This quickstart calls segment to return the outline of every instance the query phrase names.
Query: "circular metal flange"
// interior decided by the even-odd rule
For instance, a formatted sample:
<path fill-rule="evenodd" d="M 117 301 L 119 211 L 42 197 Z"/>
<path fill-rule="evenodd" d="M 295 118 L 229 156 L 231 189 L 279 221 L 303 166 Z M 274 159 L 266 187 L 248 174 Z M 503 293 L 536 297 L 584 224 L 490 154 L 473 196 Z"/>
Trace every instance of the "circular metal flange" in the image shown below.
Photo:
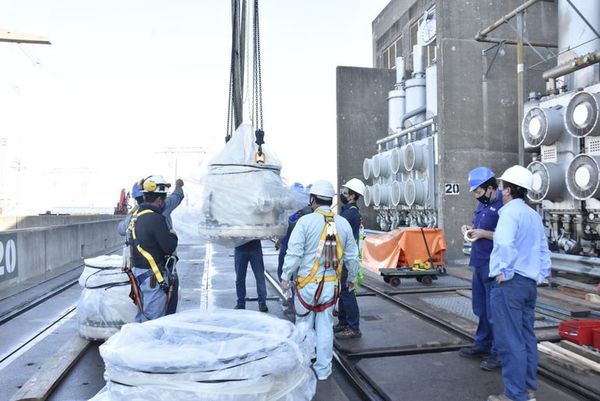
<path fill-rule="evenodd" d="M 578 154 L 569 164 L 566 174 L 566 182 L 569 193 L 575 198 L 579 200 L 586 200 L 592 198 L 598 198 L 600 195 L 600 156 L 590 156 L 586 154 Z"/>
<path fill-rule="evenodd" d="M 600 95 L 587 92 L 580 92 L 573 97 L 569 102 L 564 117 L 564 123 L 568 132 L 573 136 L 579 138 L 590 136 L 596 136 L 600 135 L 599 109 L 600 99 Z"/>
<path fill-rule="evenodd" d="M 522 122 L 522 135 L 525 142 L 532 147 L 537 147 L 541 145 L 550 145 L 557 141 L 563 131 L 563 107 L 549 108 L 544 108 L 536 106 L 530 109 L 525 116 Z"/>

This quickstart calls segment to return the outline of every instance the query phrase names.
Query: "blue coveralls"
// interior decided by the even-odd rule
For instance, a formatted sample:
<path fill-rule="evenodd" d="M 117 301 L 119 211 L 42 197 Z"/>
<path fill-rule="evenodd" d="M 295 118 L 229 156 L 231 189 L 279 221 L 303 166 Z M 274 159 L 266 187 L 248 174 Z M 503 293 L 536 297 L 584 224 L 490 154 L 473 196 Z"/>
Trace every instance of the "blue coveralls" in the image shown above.
<path fill-rule="evenodd" d="M 359 323 L 360 315 L 356 297 L 354 291 L 349 291 L 347 283 L 348 273 L 346 268 L 344 267 L 342 272 L 340 296 L 338 306 L 338 319 L 339 325 L 346 325 L 356 331 L 359 331 Z M 342 205 L 341 211 L 340 215 L 348 221 L 352 229 L 353 235 L 358 244 L 358 237 L 359 237 L 361 217 L 359 210 L 355 202 Z"/>
<path fill-rule="evenodd" d="M 240 306 L 245 306 L 246 298 L 246 275 L 249 262 L 251 266 L 256 280 L 257 295 L 259 304 L 266 303 L 266 298 L 267 294 L 264 271 L 264 266 L 261 242 L 260 240 L 253 240 L 235 248 L 234 255 L 234 261 L 236 277 L 236 282 L 237 304 Z"/>
<path fill-rule="evenodd" d="M 504 395 L 514 401 L 527 401 L 527 389 L 537 390 L 536 376 L 537 368 L 537 342 L 534 330 L 537 283 L 541 283 L 550 274 L 551 264 L 551 254 L 548 247 L 541 216 L 521 199 L 513 199 L 500 210 L 500 216 L 494 237 L 494 244 L 490 262 L 490 278 L 502 275 L 507 280 L 499 284 L 494 281 L 491 292 L 491 306 L 494 323 L 493 328 L 496 349 L 502 362 L 502 372 L 504 384 Z"/>
<path fill-rule="evenodd" d="M 486 353 L 496 354 L 493 342 L 492 315 L 491 317 L 490 300 L 491 286 L 494 279 L 489 277 L 489 266 L 490 256 L 493 246 L 493 240 L 482 238 L 473 242 L 471 250 L 470 265 L 473 269 L 472 280 L 472 305 L 473 313 L 479 318 L 477 329 L 475 336 L 475 347 Z M 494 232 L 499 218 L 498 212 L 502 206 L 502 198 L 501 193 L 497 190 L 497 195 L 495 200 L 487 205 L 479 203 L 474 214 L 472 222 L 473 228 Z"/>

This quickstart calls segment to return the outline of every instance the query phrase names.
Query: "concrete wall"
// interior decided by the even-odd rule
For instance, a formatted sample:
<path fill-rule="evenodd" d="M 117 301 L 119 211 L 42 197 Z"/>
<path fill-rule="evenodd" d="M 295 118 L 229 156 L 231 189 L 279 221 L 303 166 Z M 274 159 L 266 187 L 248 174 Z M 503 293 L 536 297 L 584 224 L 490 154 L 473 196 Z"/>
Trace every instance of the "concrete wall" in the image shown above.
<path fill-rule="evenodd" d="M 363 160 L 375 154 L 377 150 L 375 140 L 386 136 L 388 123 L 387 93 L 392 88 L 395 81 L 395 74 L 393 70 L 349 67 L 337 67 L 336 73 L 337 129 L 337 164 L 338 188 L 353 177 L 363 180 L 362 167 Z M 365 207 L 362 198 L 358 203 L 366 228 L 376 228 L 375 220 L 376 213 L 371 209 Z"/>
<path fill-rule="evenodd" d="M 117 225 L 122 217 L 111 216 L 111 218 L 98 221 L 74 223 L 65 225 L 0 231 L 0 250 L 4 250 L 0 259 L 0 300 L 12 293 L 16 286 L 32 286 L 38 283 L 61 274 L 74 264 L 81 263 L 84 258 L 95 256 L 116 248 L 123 243 L 123 238 L 117 234 Z M 13 246 L 14 252 L 10 252 Z"/>
<path fill-rule="evenodd" d="M 440 145 L 440 183 L 461 183 L 462 189 L 459 196 L 445 196 L 440 199 L 440 224 L 446 230 L 449 249 L 448 256 L 449 260 L 462 258 L 462 237 L 459 230 L 461 225 L 470 222 L 476 202 L 467 189 L 466 182 L 468 171 L 477 166 L 487 165 L 499 176 L 509 166 L 517 163 L 518 141 L 518 120 L 516 74 L 516 46 L 504 46 L 504 52 L 499 54 L 490 70 L 485 83 L 482 83 L 483 67 L 481 52 L 492 44 L 475 42 L 473 38 L 477 32 L 495 21 L 522 3 L 520 0 L 507 0 L 500 2 L 472 2 L 452 0 L 437 0 L 438 52 L 438 98 Z M 532 8 L 526 20 L 526 36 L 533 40 L 557 43 L 556 4 L 549 2 L 541 2 Z M 528 70 L 527 75 L 528 91 L 542 92 L 544 88 L 540 71 Z M 515 32 L 508 27 L 504 27 L 490 35 L 496 37 L 516 37 Z M 525 66 L 531 65 L 540 60 L 529 48 L 526 52 Z"/>
<path fill-rule="evenodd" d="M 116 218 L 120 219 L 121 217 L 110 215 L 57 215 L 45 215 L 22 216 L 0 216 L 0 230 L 10 230 L 15 229 L 39 227 L 60 226 L 70 224 L 92 221 L 106 220 Z"/>

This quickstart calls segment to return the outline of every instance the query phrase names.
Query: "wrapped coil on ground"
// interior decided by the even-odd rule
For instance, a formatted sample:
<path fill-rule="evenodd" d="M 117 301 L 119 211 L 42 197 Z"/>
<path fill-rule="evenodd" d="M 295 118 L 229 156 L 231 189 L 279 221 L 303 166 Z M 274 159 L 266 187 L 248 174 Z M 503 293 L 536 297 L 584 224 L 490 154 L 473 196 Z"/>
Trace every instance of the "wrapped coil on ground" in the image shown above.
<path fill-rule="evenodd" d="M 83 289 L 79 299 L 76 313 L 79 333 L 82 337 L 92 340 L 105 340 L 117 332 L 124 324 L 133 322 L 137 310 L 129 296 L 130 287 L 127 275 L 121 271 L 124 259 L 119 255 L 105 255 L 85 260 L 85 267 L 79 279 L 79 284 Z"/>
<path fill-rule="evenodd" d="M 314 348 L 314 332 L 303 332 L 289 322 L 263 313 L 250 311 L 220 310 L 208 313 L 197 310 L 190 310 L 140 324 L 136 323 L 124 326 L 122 330 L 99 348 L 106 366 L 105 377 L 108 385 L 92 401 L 123 400 L 162 400 L 248 401 L 265 400 L 310 401 L 316 392 L 316 379 L 310 367 L 310 361 Z"/>

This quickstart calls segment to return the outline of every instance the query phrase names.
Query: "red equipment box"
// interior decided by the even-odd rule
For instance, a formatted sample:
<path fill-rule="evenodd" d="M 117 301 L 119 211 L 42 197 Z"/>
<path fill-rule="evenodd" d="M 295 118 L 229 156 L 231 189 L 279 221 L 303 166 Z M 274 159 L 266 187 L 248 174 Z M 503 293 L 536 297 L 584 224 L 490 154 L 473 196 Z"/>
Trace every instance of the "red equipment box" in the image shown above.
<path fill-rule="evenodd" d="M 600 349 L 600 328 L 597 328 L 592 330 L 593 332 L 593 347 Z"/>
<path fill-rule="evenodd" d="M 578 320 L 576 321 L 564 321 L 559 324 L 559 334 L 561 338 L 575 343 L 581 345 L 593 345 L 593 329 L 600 329 L 600 320 Z"/>

